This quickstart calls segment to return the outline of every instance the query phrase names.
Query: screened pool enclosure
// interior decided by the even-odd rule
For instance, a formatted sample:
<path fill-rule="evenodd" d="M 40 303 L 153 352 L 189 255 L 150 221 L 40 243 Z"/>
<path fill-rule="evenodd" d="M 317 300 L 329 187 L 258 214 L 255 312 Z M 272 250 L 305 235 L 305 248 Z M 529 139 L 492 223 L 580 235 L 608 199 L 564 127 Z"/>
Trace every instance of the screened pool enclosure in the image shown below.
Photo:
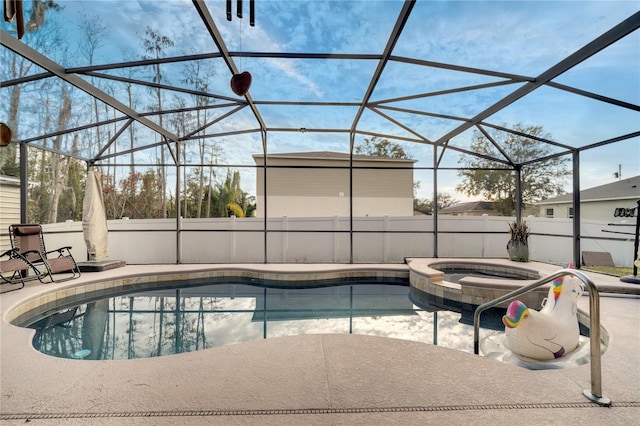
<path fill-rule="evenodd" d="M 538 214 L 533 204 L 562 190 L 574 193 L 569 229 L 560 247 L 576 265 L 583 245 L 579 191 L 619 172 L 625 177 L 640 174 L 640 18 L 637 2 L 331 1 L 46 1 L 23 2 L 24 33 L 19 39 L 17 20 L 2 23 L 1 121 L 13 131 L 10 145 L 0 148 L 2 175 L 20 177 L 20 222 L 60 223 L 54 232 L 64 232 L 65 221 L 80 221 L 86 170 L 100 170 L 110 231 L 130 236 L 116 243 L 132 253 L 143 249 L 157 251 L 157 261 L 196 263 L 239 262 L 400 262 L 410 256 L 504 256 L 508 221 Z M 495 218 L 444 217 L 436 207 L 467 198 L 514 201 Z M 534 223 L 540 254 L 556 231 Z M 251 77 L 246 94 L 231 88 L 232 77 L 246 71 Z"/>

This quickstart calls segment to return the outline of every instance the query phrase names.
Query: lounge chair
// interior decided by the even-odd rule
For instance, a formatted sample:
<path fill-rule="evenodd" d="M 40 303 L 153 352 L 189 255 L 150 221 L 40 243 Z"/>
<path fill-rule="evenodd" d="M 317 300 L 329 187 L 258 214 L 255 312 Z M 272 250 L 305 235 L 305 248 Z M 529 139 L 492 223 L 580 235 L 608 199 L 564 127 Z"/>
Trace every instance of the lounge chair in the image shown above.
<path fill-rule="evenodd" d="M 35 267 L 26 257 L 19 253 L 17 249 L 13 248 L 5 252 L 0 255 L 0 284 L 7 284 L 11 286 L 20 285 L 5 291 L 0 291 L 0 293 L 6 293 L 12 291 L 18 290 L 24 287 L 25 282 L 36 278 L 41 279 L 41 274 Z M 30 270 L 34 272 L 34 275 L 29 276 L 28 273 Z"/>
<path fill-rule="evenodd" d="M 76 278 L 80 276 L 80 270 L 71 253 L 71 246 L 62 247 L 51 251 L 47 251 L 45 246 L 42 228 L 39 224 L 14 224 L 9 227 L 9 231 L 12 247 L 16 249 L 22 254 L 34 265 L 41 268 L 44 277 L 49 277 L 51 282 L 61 282 Z M 54 274 L 66 273 L 64 278 L 55 278 Z"/>

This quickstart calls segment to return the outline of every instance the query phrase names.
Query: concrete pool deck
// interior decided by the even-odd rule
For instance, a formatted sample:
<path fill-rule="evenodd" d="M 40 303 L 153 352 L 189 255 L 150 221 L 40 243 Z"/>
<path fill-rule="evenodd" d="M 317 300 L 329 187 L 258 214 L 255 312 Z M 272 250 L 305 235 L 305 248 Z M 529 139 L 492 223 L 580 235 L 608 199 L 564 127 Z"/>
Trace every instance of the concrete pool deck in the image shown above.
<path fill-rule="evenodd" d="M 602 391 L 613 403 L 608 409 L 591 403 L 581 393 L 590 387 L 590 365 L 560 370 L 532 371 L 484 357 L 423 343 L 378 337 L 351 335 L 311 335 L 276 338 L 157 358 L 116 361 L 82 361 L 54 358 L 40 353 L 31 347 L 32 330 L 13 326 L 7 322 L 20 305 L 58 291 L 76 292 L 104 281 L 131 281 L 149 274 L 189 274 L 218 270 L 250 271 L 271 276 L 302 276 L 323 277 L 374 270 L 385 276 L 409 274 L 408 265 L 350 265 L 261 264 L 255 265 L 134 265 L 102 272 L 86 273 L 79 279 L 59 284 L 28 283 L 24 289 L 0 296 L 2 319 L 0 326 L 0 419 L 7 424 L 75 424 L 86 425 L 263 424 L 322 425 L 333 424 L 510 424 L 633 424 L 640 416 L 640 287 L 606 275 L 585 272 L 601 290 L 601 322 L 610 335 L 609 347 L 602 357 Z M 549 274 L 561 268 L 529 261 L 526 266 Z M 583 296 L 578 307 L 588 312 L 588 298 Z M 635 294 L 625 295 L 604 293 L 603 290 Z M 418 259 L 411 266 L 420 269 Z"/>

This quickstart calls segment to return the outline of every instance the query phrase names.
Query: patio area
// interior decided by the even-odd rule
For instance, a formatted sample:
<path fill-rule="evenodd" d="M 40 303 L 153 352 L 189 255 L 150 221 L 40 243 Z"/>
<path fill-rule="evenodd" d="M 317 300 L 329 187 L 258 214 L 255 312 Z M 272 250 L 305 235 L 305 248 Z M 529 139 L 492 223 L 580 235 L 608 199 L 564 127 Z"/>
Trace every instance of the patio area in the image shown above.
<path fill-rule="evenodd" d="M 7 322 L 21 303 L 32 301 L 53 290 L 73 292 L 104 282 L 134 283 L 145 275 L 189 275 L 239 270 L 257 276 L 328 277 L 372 271 L 381 276 L 407 275 L 409 265 L 133 265 L 107 271 L 83 274 L 80 279 L 57 285 L 28 284 L 23 290 L 2 295 L 1 354 L 0 374 L 2 397 L 0 418 L 7 424 L 126 424 L 399 424 L 465 423 L 472 417 L 475 424 L 541 423 L 630 425 L 640 414 L 640 342 L 637 325 L 640 321 L 640 287 L 624 284 L 617 277 L 586 273 L 601 288 L 606 289 L 601 298 L 601 323 L 610 335 L 609 347 L 602 357 L 602 389 L 613 405 L 606 409 L 588 401 L 581 392 L 590 387 L 590 365 L 560 370 L 531 371 L 480 356 L 426 344 L 387 338 L 352 335 L 310 335 L 276 338 L 163 357 L 120 361 L 82 361 L 53 358 L 35 351 L 30 343 L 34 331 L 13 326 Z M 540 269 L 541 275 L 558 269 L 553 265 L 531 262 L 526 266 Z M 581 297 L 579 308 L 588 312 L 588 297 Z"/>
<path fill-rule="evenodd" d="M 592 385 L 590 366 L 534 371 L 467 352 L 413 341 L 353 334 L 313 334 L 273 338 L 162 357 L 122 360 L 80 360 L 49 357 L 32 348 L 33 330 L 12 324 L 53 311 L 77 296 L 101 296 L 114 290 L 141 290 L 158 281 L 237 276 L 295 282 L 350 277 L 407 278 L 415 288 L 433 289 L 431 261 L 454 257 L 504 266 L 511 222 L 530 225 L 528 267 L 546 277 L 568 264 L 582 265 L 584 251 L 610 255 L 615 266 L 629 267 L 637 258 L 627 220 L 640 212 L 614 194 L 594 219 L 582 191 L 637 174 L 640 156 L 638 53 L 640 13 L 634 2 L 602 2 L 334 1 L 251 1 L 242 20 L 241 2 L 197 1 L 65 2 L 24 1 L 27 33 L 17 21 L 0 23 L 2 126 L 0 173 L 3 181 L 0 248 L 9 244 L 8 223 L 42 223 L 49 247 L 72 246 L 77 261 L 104 259 L 85 246 L 85 225 L 106 222 L 110 258 L 127 264 L 57 284 L 28 283 L 23 289 L 0 295 L 0 420 L 7 424 L 90 425 L 258 424 L 262 425 L 419 424 L 633 424 L 640 416 L 640 285 L 622 283 L 618 277 L 585 272 L 600 289 L 600 321 L 610 340 L 601 361 L 602 392 L 613 404 L 605 408 L 591 402 L 581 393 Z M 484 197 L 496 208 L 496 216 L 446 216 L 445 206 Z M 486 283 L 450 286 L 452 297 L 489 297 L 493 289 Z M 99 194 L 104 215 L 92 222 L 81 193 Z M 572 194 L 567 207 L 543 210 L 535 203 L 562 194 Z M 582 296 L 577 307 L 589 314 L 589 298 Z M 497 187 L 475 187 L 477 182 L 503 182 Z"/>

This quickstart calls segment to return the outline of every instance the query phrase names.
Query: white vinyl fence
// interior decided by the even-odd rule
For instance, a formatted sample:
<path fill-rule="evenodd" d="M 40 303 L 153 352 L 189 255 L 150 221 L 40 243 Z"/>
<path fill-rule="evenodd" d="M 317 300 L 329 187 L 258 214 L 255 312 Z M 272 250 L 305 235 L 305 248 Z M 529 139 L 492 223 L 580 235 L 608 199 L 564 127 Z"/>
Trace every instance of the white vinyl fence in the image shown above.
<path fill-rule="evenodd" d="M 434 225 L 433 216 L 391 217 L 362 217 L 351 219 L 336 216 L 313 218 L 280 218 L 267 220 L 264 233 L 265 222 L 263 218 L 238 218 L 182 219 L 179 234 L 176 219 L 133 220 L 127 219 L 109 221 L 109 259 L 125 260 L 129 264 L 166 264 L 177 263 L 179 253 L 180 263 L 310 263 L 349 263 L 352 254 L 354 263 L 402 263 L 406 257 L 435 257 Z M 507 258 L 508 224 L 515 218 L 487 216 L 478 217 L 458 216 L 439 216 L 438 225 L 437 257 L 470 257 Z M 567 265 L 573 259 L 572 220 L 530 217 L 526 219 L 531 231 L 529 246 L 531 260 Z M 581 251 L 610 252 L 616 266 L 632 266 L 635 226 L 610 227 L 608 222 L 594 220 L 581 222 Z M 44 225 L 46 245 L 49 250 L 62 246 L 73 246 L 73 256 L 81 262 L 87 259 L 81 221 Z M 605 231 L 625 232 L 631 235 L 614 233 Z M 631 225 L 636 219 L 627 219 Z"/>

